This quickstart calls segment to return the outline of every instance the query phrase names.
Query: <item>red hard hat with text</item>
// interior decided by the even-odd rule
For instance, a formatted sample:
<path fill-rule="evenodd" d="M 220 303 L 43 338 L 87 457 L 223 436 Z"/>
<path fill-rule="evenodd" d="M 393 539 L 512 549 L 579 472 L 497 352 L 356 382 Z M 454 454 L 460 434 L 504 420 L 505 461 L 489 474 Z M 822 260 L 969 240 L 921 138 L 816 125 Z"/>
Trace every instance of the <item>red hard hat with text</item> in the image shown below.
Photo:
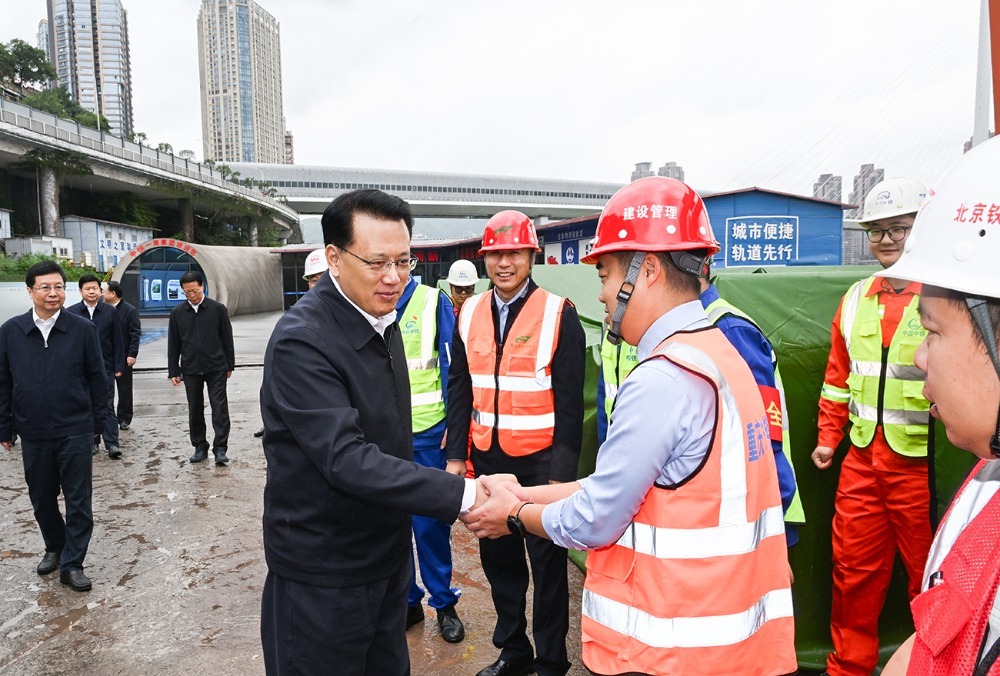
<path fill-rule="evenodd" d="M 507 210 L 498 213 L 489 220 L 484 230 L 480 255 L 488 251 L 497 251 L 527 249 L 540 250 L 534 224 L 525 214 L 514 210 Z"/>
<path fill-rule="evenodd" d="M 709 255 L 718 254 L 720 247 L 714 237 L 704 203 L 697 193 L 681 181 L 664 177 L 647 177 L 629 184 L 618 190 L 607 203 L 600 216 L 592 249 L 581 262 L 593 265 L 602 254 L 619 251 L 641 251 L 645 252 L 707 250 Z"/>

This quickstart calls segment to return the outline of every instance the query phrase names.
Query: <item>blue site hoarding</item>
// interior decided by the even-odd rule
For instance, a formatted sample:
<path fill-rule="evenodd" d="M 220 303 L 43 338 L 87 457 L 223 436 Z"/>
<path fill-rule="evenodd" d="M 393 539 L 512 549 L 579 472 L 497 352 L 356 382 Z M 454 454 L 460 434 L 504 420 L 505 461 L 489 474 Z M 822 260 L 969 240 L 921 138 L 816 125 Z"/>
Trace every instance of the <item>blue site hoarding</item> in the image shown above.
<path fill-rule="evenodd" d="M 843 234 L 843 207 L 838 203 L 751 187 L 745 190 L 707 195 L 704 200 L 715 235 L 722 249 L 712 263 L 717 267 L 750 267 L 842 264 Z M 546 264 L 576 264 L 588 253 L 596 229 L 598 214 L 544 225 L 538 230 Z"/>

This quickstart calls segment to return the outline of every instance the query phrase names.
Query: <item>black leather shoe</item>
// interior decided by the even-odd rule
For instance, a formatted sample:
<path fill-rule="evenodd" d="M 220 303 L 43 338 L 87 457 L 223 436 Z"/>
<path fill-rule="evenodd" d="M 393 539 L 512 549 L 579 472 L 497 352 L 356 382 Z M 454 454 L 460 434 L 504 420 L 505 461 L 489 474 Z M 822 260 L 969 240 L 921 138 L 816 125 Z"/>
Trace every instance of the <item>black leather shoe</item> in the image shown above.
<path fill-rule="evenodd" d="M 264 436 L 265 428 L 261 427 L 253 433 L 253 437 L 257 438 L 261 438 Z"/>
<path fill-rule="evenodd" d="M 226 454 L 226 448 L 221 449 L 213 450 L 216 465 L 224 465 L 230 461 Z"/>
<path fill-rule="evenodd" d="M 193 455 L 189 457 L 189 463 L 196 463 L 204 461 L 207 457 L 208 453 L 206 448 L 198 448 Z"/>
<path fill-rule="evenodd" d="M 59 566 L 59 553 L 55 552 L 46 552 L 36 568 L 36 572 L 40 575 L 45 575 L 55 571 Z"/>
<path fill-rule="evenodd" d="M 128 430 L 130 427 L 130 422 L 120 422 L 119 425 L 120 430 Z"/>
<path fill-rule="evenodd" d="M 407 606 L 406 625 L 407 630 L 412 627 L 423 622 L 425 615 L 422 606 L 418 604 L 418 606 Z"/>
<path fill-rule="evenodd" d="M 91 580 L 85 575 L 82 569 L 76 569 L 67 571 L 61 571 L 60 576 L 60 582 L 68 586 L 75 591 L 82 592 L 91 590 L 92 586 Z"/>
<path fill-rule="evenodd" d="M 523 676 L 536 673 L 533 664 L 516 666 L 502 659 L 498 659 L 497 661 L 478 672 L 477 676 Z"/>
<path fill-rule="evenodd" d="M 96 456 L 99 451 L 99 444 L 94 444 L 92 452 L 92 455 Z"/>
<path fill-rule="evenodd" d="M 122 453 L 117 445 L 113 445 L 108 447 L 107 451 L 109 459 L 119 459 L 122 457 Z"/>
<path fill-rule="evenodd" d="M 454 605 L 437 609 L 437 619 L 441 636 L 446 642 L 453 643 L 461 642 L 465 636 L 465 631 L 463 623 L 458 616 Z"/>

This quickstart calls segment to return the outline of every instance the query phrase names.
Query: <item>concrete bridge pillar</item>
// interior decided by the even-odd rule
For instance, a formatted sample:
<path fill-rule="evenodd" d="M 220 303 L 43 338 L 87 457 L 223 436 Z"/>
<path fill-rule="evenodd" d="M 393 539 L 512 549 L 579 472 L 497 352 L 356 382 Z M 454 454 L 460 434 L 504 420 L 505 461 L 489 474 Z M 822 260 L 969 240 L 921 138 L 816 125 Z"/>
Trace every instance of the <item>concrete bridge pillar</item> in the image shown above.
<path fill-rule="evenodd" d="M 59 217 L 59 185 L 56 174 L 52 168 L 43 166 L 38 168 L 39 174 L 40 215 L 43 235 L 61 237 Z"/>
<path fill-rule="evenodd" d="M 179 208 L 181 215 L 181 222 L 184 240 L 188 242 L 195 242 L 194 223 L 194 213 L 192 204 L 189 199 L 181 199 L 179 202 Z"/>
<path fill-rule="evenodd" d="M 259 240 L 259 231 L 257 222 L 253 217 L 247 216 L 247 225 L 249 232 L 249 236 L 250 246 L 257 247 Z"/>

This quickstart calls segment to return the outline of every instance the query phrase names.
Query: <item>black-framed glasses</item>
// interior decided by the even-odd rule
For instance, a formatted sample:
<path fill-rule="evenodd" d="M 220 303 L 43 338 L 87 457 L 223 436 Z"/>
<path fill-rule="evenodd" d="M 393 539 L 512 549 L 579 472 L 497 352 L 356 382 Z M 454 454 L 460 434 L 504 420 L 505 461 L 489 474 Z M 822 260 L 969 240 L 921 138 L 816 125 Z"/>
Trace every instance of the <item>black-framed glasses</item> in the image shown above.
<path fill-rule="evenodd" d="M 38 293 L 47 294 L 54 290 L 57 293 L 64 293 L 67 287 L 63 284 L 47 285 L 48 284 L 44 285 L 30 287 L 34 290 L 40 292 Z"/>
<path fill-rule="evenodd" d="M 887 229 L 873 228 L 875 227 L 868 228 L 866 232 L 869 242 L 876 243 L 882 241 L 887 232 L 892 242 L 897 242 L 905 238 L 907 233 L 913 226 L 893 226 Z"/>
<path fill-rule="evenodd" d="M 475 292 L 475 286 L 462 286 L 452 285 L 453 293 L 460 295 L 473 295 Z"/>
<path fill-rule="evenodd" d="M 349 254 L 365 264 L 372 272 L 381 276 L 387 274 L 392 267 L 394 266 L 400 276 L 407 275 L 414 269 L 418 262 L 417 258 L 413 256 L 406 259 L 402 259 L 393 261 L 388 259 L 368 260 L 342 247 L 337 247 L 341 250 Z"/>

